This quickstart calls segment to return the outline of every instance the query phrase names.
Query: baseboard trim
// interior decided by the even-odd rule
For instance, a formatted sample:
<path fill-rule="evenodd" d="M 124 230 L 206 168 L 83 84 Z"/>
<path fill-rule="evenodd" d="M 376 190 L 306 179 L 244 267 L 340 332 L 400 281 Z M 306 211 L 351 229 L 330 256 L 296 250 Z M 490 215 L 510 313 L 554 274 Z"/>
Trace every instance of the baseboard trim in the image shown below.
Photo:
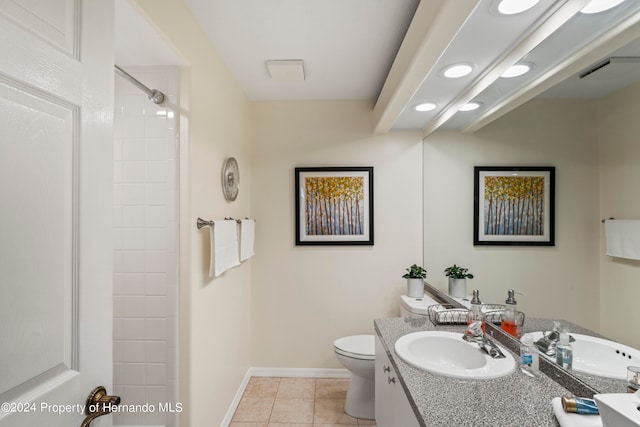
<path fill-rule="evenodd" d="M 222 422 L 220 427 L 228 427 L 238 406 L 251 377 L 278 377 L 297 378 L 301 377 L 312 378 L 350 378 L 350 372 L 346 369 L 312 368 L 280 368 L 258 367 L 250 367 L 247 371 Z"/>
<path fill-rule="evenodd" d="M 280 368 L 258 367 L 251 367 L 248 371 L 249 376 L 264 377 L 296 377 L 319 378 L 350 378 L 350 372 L 346 369 L 313 368 Z"/>

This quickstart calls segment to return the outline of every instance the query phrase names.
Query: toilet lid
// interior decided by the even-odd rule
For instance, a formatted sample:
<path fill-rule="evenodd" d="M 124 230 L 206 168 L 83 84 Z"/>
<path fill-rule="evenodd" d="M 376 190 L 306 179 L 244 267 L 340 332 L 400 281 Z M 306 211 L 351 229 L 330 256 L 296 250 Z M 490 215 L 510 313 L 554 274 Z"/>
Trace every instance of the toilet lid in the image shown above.
<path fill-rule="evenodd" d="M 334 341 L 334 348 L 342 353 L 346 355 L 350 355 L 357 358 L 367 359 L 371 359 L 375 357 L 375 339 L 373 335 L 355 335 L 341 338 Z"/>

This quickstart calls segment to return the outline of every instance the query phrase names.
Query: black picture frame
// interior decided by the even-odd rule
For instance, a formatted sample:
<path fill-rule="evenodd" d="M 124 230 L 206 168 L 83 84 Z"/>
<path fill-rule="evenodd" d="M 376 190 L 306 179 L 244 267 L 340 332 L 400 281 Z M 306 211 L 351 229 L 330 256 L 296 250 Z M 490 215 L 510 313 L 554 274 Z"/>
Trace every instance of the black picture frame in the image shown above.
<path fill-rule="evenodd" d="M 520 166 L 516 167 L 506 166 L 475 166 L 474 171 L 474 206 L 473 245 L 546 246 L 555 246 L 555 166 Z"/>
<path fill-rule="evenodd" d="M 312 245 L 374 245 L 373 166 L 340 166 L 338 167 L 295 167 L 295 237 L 297 246 Z"/>

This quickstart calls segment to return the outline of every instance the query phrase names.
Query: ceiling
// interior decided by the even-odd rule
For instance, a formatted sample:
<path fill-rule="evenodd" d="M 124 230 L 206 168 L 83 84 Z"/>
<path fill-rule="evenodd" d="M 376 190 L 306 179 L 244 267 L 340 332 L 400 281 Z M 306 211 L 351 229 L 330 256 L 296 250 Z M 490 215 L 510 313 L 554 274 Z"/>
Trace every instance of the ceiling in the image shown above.
<path fill-rule="evenodd" d="M 640 0 L 627 0 L 607 11 L 597 14 L 586 14 L 579 12 L 590 0 L 541 0 L 531 9 L 511 16 L 498 13 L 498 0 L 184 0 L 249 98 L 253 100 L 375 99 L 372 118 L 376 132 L 419 128 L 426 135 L 437 129 L 475 131 L 535 96 L 586 98 L 603 96 L 640 79 L 640 64 L 634 58 L 640 57 Z M 121 65 L 185 65 L 127 0 L 117 0 L 116 5 L 116 60 Z M 299 81 L 277 81 L 272 79 L 265 63 L 270 60 L 303 60 L 304 79 Z M 448 65 L 461 62 L 471 64 L 473 73 L 463 78 L 445 79 L 441 71 Z M 508 79 L 499 77 L 509 66 L 522 61 L 532 64 L 532 71 L 522 76 Z M 612 56 L 625 58 L 615 59 L 583 79 L 577 76 Z M 423 102 L 434 102 L 438 106 L 431 112 L 416 112 L 414 106 Z M 479 101 L 480 109 L 464 112 L 458 109 L 469 101 Z"/>

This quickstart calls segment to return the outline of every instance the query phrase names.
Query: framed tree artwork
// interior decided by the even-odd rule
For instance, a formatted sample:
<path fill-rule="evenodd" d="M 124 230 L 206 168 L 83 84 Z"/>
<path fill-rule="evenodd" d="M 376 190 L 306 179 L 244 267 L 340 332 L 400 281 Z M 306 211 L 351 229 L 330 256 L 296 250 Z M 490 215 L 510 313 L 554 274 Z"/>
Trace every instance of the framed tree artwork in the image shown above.
<path fill-rule="evenodd" d="M 503 166 L 491 167 L 478 166 L 474 168 L 474 245 L 504 245 L 555 246 L 555 167 L 507 167 Z"/>
<path fill-rule="evenodd" d="M 373 245 L 373 167 L 295 167 L 295 199 L 296 245 Z"/>

